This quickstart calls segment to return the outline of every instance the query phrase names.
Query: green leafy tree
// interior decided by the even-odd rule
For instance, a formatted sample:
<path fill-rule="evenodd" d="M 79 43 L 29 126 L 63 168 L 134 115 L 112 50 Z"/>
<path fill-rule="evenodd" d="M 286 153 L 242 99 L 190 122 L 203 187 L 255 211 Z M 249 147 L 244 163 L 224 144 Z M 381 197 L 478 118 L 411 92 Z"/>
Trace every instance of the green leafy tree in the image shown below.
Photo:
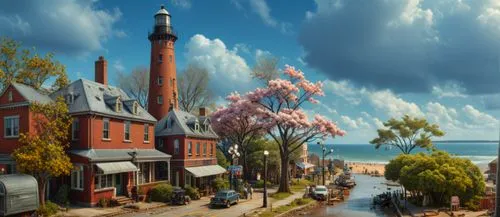
<path fill-rule="evenodd" d="M 431 200 L 431 204 L 438 205 L 448 205 L 450 201 L 451 196 L 459 196 L 462 202 L 468 206 L 472 207 L 477 204 L 479 196 L 483 194 L 485 190 L 485 186 L 482 175 L 478 167 L 471 162 L 470 160 L 451 156 L 447 153 L 443 151 L 435 151 L 430 154 L 421 153 L 414 155 L 408 155 L 402 154 L 392 160 L 386 166 L 385 177 L 390 180 L 399 181 L 412 196 L 420 202 L 422 201 L 424 196 L 428 196 Z"/>
<path fill-rule="evenodd" d="M 401 150 L 405 154 L 409 154 L 417 147 L 421 148 L 432 149 L 433 147 L 431 138 L 444 136 L 444 132 L 440 130 L 439 125 L 428 123 L 426 119 L 420 118 L 414 118 L 406 115 L 400 120 L 392 118 L 384 123 L 385 128 L 377 130 L 378 134 L 378 137 L 370 141 L 371 144 L 374 144 L 376 149 L 377 149 L 383 146 L 390 147 L 395 147 Z"/>
<path fill-rule="evenodd" d="M 216 154 L 217 162 L 221 167 L 226 168 L 229 166 L 230 166 L 230 162 L 229 162 L 224 154 L 221 150 L 217 149 Z"/>
<path fill-rule="evenodd" d="M 12 155 L 16 162 L 17 168 L 21 173 L 31 174 L 36 178 L 38 182 L 40 201 L 42 207 L 45 203 L 45 189 L 50 178 L 65 175 L 69 175 L 73 167 L 68 156 L 65 151 L 65 148 L 69 147 L 69 138 L 68 134 L 73 118 L 69 115 L 67 106 L 62 98 L 59 98 L 54 102 L 46 104 L 34 103 L 29 107 L 33 115 L 34 127 L 35 132 L 31 133 L 21 133 L 19 140 L 21 146 L 15 150 Z"/>
<path fill-rule="evenodd" d="M 0 89 L 5 88 L 9 83 L 14 82 L 22 83 L 30 86 L 38 90 L 40 90 L 45 83 L 50 80 L 54 80 L 51 89 L 56 90 L 67 85 L 69 81 L 65 70 L 65 66 L 54 60 L 54 53 L 48 53 L 43 56 L 37 53 L 36 48 L 28 49 L 21 49 L 21 43 L 8 38 L 0 38 Z"/>

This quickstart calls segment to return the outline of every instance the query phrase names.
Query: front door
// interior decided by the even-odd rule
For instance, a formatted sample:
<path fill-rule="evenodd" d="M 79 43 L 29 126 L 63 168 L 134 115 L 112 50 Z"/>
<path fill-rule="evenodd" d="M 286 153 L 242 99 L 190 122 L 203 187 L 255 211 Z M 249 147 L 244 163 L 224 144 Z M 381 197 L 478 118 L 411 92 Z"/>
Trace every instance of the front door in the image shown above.
<path fill-rule="evenodd" d="M 116 189 L 116 195 L 122 195 L 123 193 L 122 174 L 115 174 L 115 185 L 114 185 Z"/>

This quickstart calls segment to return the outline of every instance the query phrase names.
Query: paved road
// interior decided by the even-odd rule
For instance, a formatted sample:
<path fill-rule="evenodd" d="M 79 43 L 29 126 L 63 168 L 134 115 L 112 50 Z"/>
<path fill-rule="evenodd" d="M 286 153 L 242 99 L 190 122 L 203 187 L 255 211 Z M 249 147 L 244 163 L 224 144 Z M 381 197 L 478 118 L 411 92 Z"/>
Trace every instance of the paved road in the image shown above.
<path fill-rule="evenodd" d="M 251 211 L 262 206 L 262 193 L 255 192 L 252 200 L 240 200 L 240 203 L 233 205 L 229 208 L 218 208 L 212 209 L 208 207 L 210 199 L 209 197 L 205 197 L 199 200 L 194 201 L 190 204 L 186 206 L 178 206 L 162 208 L 150 212 L 142 213 L 133 213 L 120 216 L 121 217 L 130 217 L 135 216 L 144 217 L 148 217 L 152 216 L 157 217 L 237 217 L 243 214 Z M 274 192 L 276 190 L 270 190 L 270 192 Z"/>

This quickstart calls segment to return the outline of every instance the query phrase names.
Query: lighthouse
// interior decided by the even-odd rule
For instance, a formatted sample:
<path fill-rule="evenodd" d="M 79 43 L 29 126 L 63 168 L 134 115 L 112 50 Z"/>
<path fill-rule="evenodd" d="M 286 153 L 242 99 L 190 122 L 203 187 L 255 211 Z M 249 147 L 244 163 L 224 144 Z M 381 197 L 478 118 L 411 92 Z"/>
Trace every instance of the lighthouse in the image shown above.
<path fill-rule="evenodd" d="M 148 36 L 151 46 L 150 69 L 150 78 L 148 100 L 148 112 L 158 120 L 167 115 L 170 110 L 178 108 L 177 82 L 176 77 L 175 52 L 174 46 L 177 36 L 175 33 L 171 24 L 171 16 L 164 6 L 162 5 L 154 16 L 154 22 L 153 31 Z"/>

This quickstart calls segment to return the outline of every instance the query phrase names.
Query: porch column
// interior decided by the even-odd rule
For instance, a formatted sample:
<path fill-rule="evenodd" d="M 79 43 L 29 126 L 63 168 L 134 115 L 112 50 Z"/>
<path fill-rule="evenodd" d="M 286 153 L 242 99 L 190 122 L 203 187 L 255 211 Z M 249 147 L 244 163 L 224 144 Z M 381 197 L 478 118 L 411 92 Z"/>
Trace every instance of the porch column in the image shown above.
<path fill-rule="evenodd" d="M 167 175 L 169 183 L 172 184 L 171 180 L 170 171 L 170 159 L 168 159 L 167 162 L 167 174 L 169 175 Z"/>

